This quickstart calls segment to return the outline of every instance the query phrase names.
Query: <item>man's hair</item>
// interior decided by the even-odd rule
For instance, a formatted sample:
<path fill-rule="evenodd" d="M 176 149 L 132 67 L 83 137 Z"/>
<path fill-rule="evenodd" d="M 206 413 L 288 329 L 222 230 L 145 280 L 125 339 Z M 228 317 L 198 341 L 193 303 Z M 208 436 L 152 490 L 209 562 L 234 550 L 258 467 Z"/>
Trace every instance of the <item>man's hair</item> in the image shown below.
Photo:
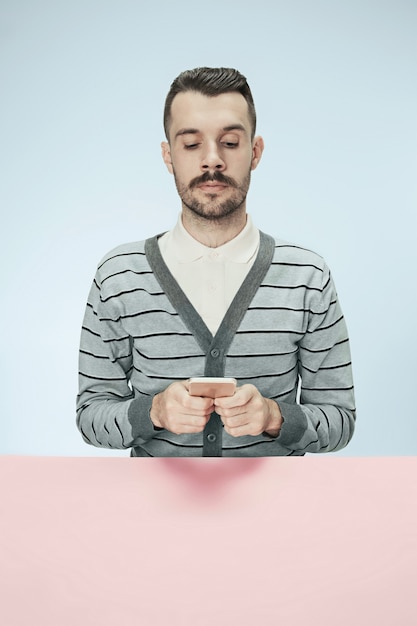
<path fill-rule="evenodd" d="M 235 69 L 231 68 L 215 68 L 201 67 L 182 72 L 172 83 L 165 101 L 164 114 L 164 128 L 167 140 L 169 141 L 169 129 L 171 121 L 171 108 L 174 97 L 179 93 L 191 91 L 198 92 L 206 96 L 212 97 L 229 92 L 239 92 L 245 99 L 248 106 L 248 110 L 252 128 L 252 139 L 254 135 L 256 127 L 256 115 L 254 103 L 251 91 L 245 77 Z"/>

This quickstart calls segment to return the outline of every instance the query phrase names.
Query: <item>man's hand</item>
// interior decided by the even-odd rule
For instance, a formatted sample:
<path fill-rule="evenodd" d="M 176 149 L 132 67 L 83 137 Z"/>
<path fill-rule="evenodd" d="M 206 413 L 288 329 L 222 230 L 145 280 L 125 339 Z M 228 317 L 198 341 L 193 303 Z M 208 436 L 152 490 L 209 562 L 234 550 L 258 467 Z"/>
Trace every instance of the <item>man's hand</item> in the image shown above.
<path fill-rule="evenodd" d="M 192 396 L 188 393 L 187 381 L 174 382 L 162 392 L 156 395 L 153 400 L 150 415 L 151 420 L 156 427 L 163 428 L 175 434 L 196 433 L 202 432 L 211 415 L 214 410 L 214 403 L 212 399 Z"/>
<path fill-rule="evenodd" d="M 215 410 L 220 416 L 224 424 L 224 428 L 227 433 L 235 437 L 246 435 L 258 435 L 264 432 L 274 437 L 278 435 L 283 421 L 281 413 L 277 403 L 272 400 L 263 397 L 255 386 L 247 384 L 238 388 L 233 396 L 214 399 Z"/>

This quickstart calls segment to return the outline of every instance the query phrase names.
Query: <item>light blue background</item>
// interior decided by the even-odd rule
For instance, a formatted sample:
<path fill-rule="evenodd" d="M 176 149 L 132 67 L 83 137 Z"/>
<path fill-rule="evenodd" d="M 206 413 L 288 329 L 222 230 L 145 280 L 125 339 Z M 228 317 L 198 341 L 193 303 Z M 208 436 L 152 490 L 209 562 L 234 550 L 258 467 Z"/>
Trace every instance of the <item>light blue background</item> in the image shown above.
<path fill-rule="evenodd" d="M 258 114 L 258 130 L 267 144 L 262 161 L 253 178 L 247 206 L 259 228 L 322 253 L 333 272 L 351 336 L 358 409 L 357 431 L 344 455 L 413 455 L 417 454 L 416 365 L 416 293 L 415 213 L 416 209 L 417 5 L 413 0 L 289 0 L 227 1 L 209 3 L 118 0 L 16 0 L 0 4 L 0 55 L 2 266 L 1 453 L 52 455 L 127 455 L 86 446 L 75 428 L 74 406 L 77 389 L 77 350 L 85 303 L 98 260 L 113 246 L 164 231 L 174 224 L 180 207 L 173 183 L 160 158 L 163 102 L 171 81 L 182 70 L 200 65 L 236 67 L 249 78 Z"/>

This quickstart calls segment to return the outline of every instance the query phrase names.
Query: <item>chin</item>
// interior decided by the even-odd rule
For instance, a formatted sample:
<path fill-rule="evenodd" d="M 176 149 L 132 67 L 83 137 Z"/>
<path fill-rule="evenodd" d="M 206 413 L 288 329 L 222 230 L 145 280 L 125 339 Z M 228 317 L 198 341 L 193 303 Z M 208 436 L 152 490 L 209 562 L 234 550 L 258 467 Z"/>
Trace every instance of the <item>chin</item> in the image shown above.
<path fill-rule="evenodd" d="M 245 198 L 238 203 L 234 202 L 224 203 L 220 205 L 204 205 L 196 202 L 188 203 L 183 200 L 184 205 L 193 213 L 199 217 L 211 221 L 218 221 L 230 218 L 241 212 L 244 205 Z"/>

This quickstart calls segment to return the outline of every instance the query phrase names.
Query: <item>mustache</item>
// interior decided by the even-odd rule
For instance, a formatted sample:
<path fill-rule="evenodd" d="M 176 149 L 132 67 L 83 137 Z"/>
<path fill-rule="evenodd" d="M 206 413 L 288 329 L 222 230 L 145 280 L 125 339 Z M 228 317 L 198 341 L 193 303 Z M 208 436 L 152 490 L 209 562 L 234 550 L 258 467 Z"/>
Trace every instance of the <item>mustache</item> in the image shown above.
<path fill-rule="evenodd" d="M 191 180 L 189 184 L 189 189 L 192 189 L 197 186 L 208 182 L 218 182 L 232 187 L 237 188 L 238 185 L 234 179 L 224 175 L 220 172 L 216 171 L 212 173 L 206 172 L 202 175 Z"/>

